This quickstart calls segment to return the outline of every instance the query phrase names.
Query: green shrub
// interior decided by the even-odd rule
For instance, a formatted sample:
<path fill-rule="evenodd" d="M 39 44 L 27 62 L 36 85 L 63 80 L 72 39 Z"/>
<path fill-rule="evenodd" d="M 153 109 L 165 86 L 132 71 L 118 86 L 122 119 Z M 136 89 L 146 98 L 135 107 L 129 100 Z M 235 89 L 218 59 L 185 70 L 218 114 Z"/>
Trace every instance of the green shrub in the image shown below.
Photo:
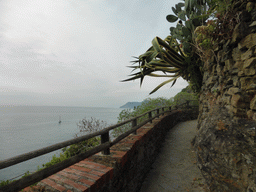
<path fill-rule="evenodd" d="M 120 112 L 118 119 L 118 123 L 132 118 L 142 114 L 146 112 L 160 107 L 164 107 L 172 105 L 173 99 L 169 99 L 161 97 L 157 97 L 159 98 L 150 98 L 143 100 L 143 102 L 133 110 L 129 109 L 125 109 Z M 125 132 L 130 129 L 131 129 L 131 123 L 128 123 L 118 128 L 114 129 L 112 133 L 114 137 L 116 137 L 121 134 Z M 137 124 L 138 124 L 146 120 L 149 117 L 146 115 L 137 120 Z"/>
<path fill-rule="evenodd" d="M 68 147 L 63 148 L 62 151 L 59 156 L 53 155 L 52 160 L 42 165 L 44 169 L 53 165 L 61 162 L 69 158 L 79 154 L 87 151 L 95 146 L 99 145 L 100 143 L 100 137 L 93 137 L 93 138 L 80 142 L 76 144 L 73 144 Z M 87 134 L 101 130 L 107 126 L 107 122 L 91 117 L 91 119 L 87 119 L 85 118 L 80 121 L 77 125 L 79 132 L 74 136 L 77 137 L 82 136 Z"/>

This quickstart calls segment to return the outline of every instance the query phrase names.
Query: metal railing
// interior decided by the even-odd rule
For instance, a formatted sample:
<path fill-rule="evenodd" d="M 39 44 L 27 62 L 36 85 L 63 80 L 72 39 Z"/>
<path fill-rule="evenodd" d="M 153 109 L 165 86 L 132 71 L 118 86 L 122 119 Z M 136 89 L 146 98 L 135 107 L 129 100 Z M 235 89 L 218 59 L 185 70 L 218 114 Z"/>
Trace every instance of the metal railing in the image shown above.
<path fill-rule="evenodd" d="M 104 130 L 99 131 L 83 136 L 73 139 L 55 144 L 38 150 L 33 151 L 17 156 L 1 161 L 0 162 L 0 170 L 14 165 L 37 157 L 51 152 L 60 149 L 92 138 L 97 136 L 101 136 L 101 144 L 85 152 L 79 154 L 61 162 L 22 178 L 7 185 L 0 187 L 0 192 L 14 191 L 18 191 L 37 182 L 66 168 L 76 163 L 97 153 L 102 151 L 102 154 L 106 155 L 110 155 L 110 147 L 117 143 L 132 133 L 135 134 L 137 129 L 149 122 L 152 123 L 153 119 L 154 119 L 166 113 L 171 111 L 172 107 L 160 107 L 130 119 L 103 129 Z M 120 135 L 111 142 L 109 135 L 111 130 L 131 122 L 132 124 L 131 129 Z M 189 100 L 184 103 L 175 106 L 174 109 L 183 108 L 189 108 L 194 106 L 188 105 L 195 100 Z M 141 123 L 137 124 L 139 118 L 146 116 L 146 114 L 149 118 Z M 151 117 L 153 113 L 156 113 L 155 116 Z"/>

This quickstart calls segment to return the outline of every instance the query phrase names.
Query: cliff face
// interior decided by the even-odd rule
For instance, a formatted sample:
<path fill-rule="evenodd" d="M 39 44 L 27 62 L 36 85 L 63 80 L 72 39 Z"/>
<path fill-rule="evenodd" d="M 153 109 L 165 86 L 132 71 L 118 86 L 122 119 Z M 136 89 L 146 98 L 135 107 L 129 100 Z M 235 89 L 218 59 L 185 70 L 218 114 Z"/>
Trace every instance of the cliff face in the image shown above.
<path fill-rule="evenodd" d="M 220 44 L 218 49 L 204 65 L 204 71 L 203 84 L 199 100 L 200 104 L 198 122 L 199 135 L 196 136 L 194 145 L 196 148 L 198 156 L 198 165 L 206 179 L 212 191 L 246 191 L 251 192 L 256 191 L 256 144 L 255 140 L 256 126 L 256 33 L 256 5 L 255 1 L 240 0 L 242 1 L 236 1 L 238 9 L 237 14 L 239 18 L 239 23 L 235 26 L 232 38 L 229 40 Z"/>

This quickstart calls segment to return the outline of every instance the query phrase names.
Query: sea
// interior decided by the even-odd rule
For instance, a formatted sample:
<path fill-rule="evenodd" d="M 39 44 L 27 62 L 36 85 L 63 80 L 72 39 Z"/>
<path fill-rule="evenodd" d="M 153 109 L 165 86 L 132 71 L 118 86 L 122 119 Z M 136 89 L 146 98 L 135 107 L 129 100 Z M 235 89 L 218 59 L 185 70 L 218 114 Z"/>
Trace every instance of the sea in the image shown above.
<path fill-rule="evenodd" d="M 84 107 L 74 107 L 40 106 L 0 106 L 0 161 L 19 155 L 64 141 L 75 138 L 75 135 L 80 132 L 77 125 L 82 118 L 91 119 L 91 117 L 96 119 L 105 121 L 109 126 L 117 123 L 117 118 L 122 109 L 120 108 L 106 108 Z M 42 167 L 42 164 L 49 162 L 54 154 L 58 156 L 62 149 L 47 154 L 0 170 L 0 181 L 17 179 L 23 175 L 27 171 L 32 172 L 36 171 L 38 167 Z"/>

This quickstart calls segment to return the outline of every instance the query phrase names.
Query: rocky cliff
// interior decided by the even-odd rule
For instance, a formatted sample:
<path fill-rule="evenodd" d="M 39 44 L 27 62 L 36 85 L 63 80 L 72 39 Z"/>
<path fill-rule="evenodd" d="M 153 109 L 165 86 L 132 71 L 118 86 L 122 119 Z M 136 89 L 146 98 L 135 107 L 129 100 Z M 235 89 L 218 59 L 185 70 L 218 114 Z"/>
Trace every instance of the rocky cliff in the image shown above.
<path fill-rule="evenodd" d="M 197 135 L 194 141 L 194 145 L 197 151 L 198 165 L 206 179 L 212 191 L 243 191 L 252 192 L 256 191 L 256 145 L 255 141 L 256 115 L 256 17 L 256 5 L 255 1 L 239 0 L 241 1 L 234 1 L 237 15 L 238 23 L 235 27 L 232 37 L 229 40 L 221 42 L 210 58 L 204 64 L 204 70 L 203 85 L 201 91 L 199 100 L 200 104 L 198 122 L 199 135 Z"/>
<path fill-rule="evenodd" d="M 126 104 L 120 107 L 121 108 L 127 108 L 134 109 L 134 107 L 136 107 L 140 105 L 141 105 L 142 102 L 127 102 Z"/>

